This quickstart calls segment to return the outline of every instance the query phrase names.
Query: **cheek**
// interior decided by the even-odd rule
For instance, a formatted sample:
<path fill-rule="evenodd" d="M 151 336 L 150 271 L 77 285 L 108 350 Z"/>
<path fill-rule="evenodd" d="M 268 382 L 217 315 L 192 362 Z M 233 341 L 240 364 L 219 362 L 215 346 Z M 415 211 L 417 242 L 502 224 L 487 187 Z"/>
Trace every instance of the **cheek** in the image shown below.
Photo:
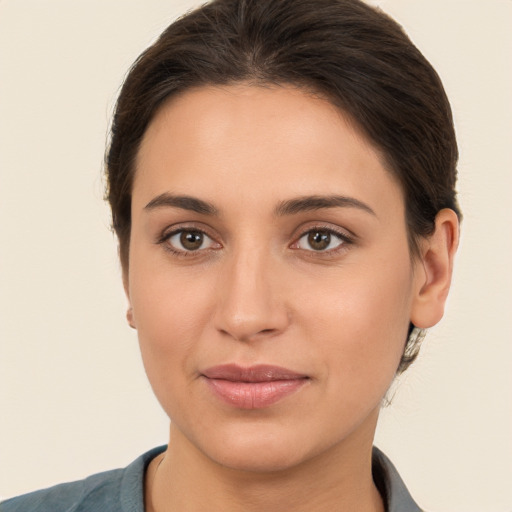
<path fill-rule="evenodd" d="M 206 320 L 210 315 L 210 307 L 208 301 L 208 295 L 205 291 L 206 283 L 202 280 L 194 279 L 189 276 L 185 279 L 175 272 L 159 270 L 153 266 L 143 267 L 133 265 L 134 270 L 130 276 L 130 294 L 143 362 L 147 375 L 156 395 L 168 413 L 169 399 L 173 395 L 172 391 L 194 379 L 193 357 L 197 349 L 197 340 L 201 339 Z"/>
<path fill-rule="evenodd" d="M 309 289 L 309 300 L 303 301 L 302 312 L 303 324 L 312 345 L 323 350 L 323 364 L 333 386 L 349 392 L 344 396 L 357 398 L 367 393 L 382 394 L 386 392 L 394 376 L 402 354 L 409 324 L 412 279 L 407 259 L 394 263 L 374 261 L 372 265 L 355 268 L 344 268 L 337 277 L 330 276 L 323 287 L 321 280 L 317 280 L 314 291 L 304 283 L 304 287 Z"/>

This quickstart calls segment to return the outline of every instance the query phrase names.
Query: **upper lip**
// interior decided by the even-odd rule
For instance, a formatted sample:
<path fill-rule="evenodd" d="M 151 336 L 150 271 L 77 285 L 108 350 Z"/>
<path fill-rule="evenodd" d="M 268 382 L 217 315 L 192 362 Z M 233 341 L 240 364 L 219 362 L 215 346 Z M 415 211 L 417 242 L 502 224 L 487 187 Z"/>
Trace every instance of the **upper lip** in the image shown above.
<path fill-rule="evenodd" d="M 263 364 L 247 367 L 240 366 L 236 364 L 225 364 L 209 368 L 201 372 L 202 375 L 210 379 L 219 379 L 237 382 L 267 382 L 281 380 L 295 380 L 308 378 L 306 374 L 301 374 L 285 368 L 273 365 L 269 365 Z"/>

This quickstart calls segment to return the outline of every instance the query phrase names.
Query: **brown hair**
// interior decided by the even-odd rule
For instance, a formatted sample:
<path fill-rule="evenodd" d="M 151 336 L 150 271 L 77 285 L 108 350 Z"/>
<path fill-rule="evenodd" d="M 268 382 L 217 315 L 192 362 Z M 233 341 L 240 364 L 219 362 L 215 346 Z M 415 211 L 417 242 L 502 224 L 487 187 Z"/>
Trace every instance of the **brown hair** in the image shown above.
<path fill-rule="evenodd" d="M 326 97 L 352 119 L 373 144 L 381 151 L 389 168 L 403 187 L 411 253 L 417 252 L 417 240 L 432 233 L 437 212 L 443 208 L 451 208 L 460 216 L 455 193 L 457 148 L 450 106 L 438 75 L 396 22 L 382 12 L 358 0 L 214 0 L 172 23 L 153 45 L 141 54 L 132 67 L 120 92 L 113 119 L 110 144 L 106 157 L 107 197 L 112 210 L 113 226 L 118 237 L 122 265 L 127 270 L 131 222 L 131 195 L 137 152 L 144 133 L 159 107 L 170 97 L 192 87 L 246 82 L 256 84 L 293 84 Z M 399 369 L 403 371 L 418 354 L 409 342 Z"/>

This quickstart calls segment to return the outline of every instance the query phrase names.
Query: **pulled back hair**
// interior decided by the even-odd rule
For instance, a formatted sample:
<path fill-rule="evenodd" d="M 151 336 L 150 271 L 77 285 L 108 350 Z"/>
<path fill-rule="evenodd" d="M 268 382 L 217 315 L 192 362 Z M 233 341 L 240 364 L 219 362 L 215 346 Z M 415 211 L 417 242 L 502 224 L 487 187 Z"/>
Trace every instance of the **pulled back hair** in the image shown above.
<path fill-rule="evenodd" d="M 396 22 L 382 12 L 358 0 L 214 0 L 173 22 L 153 44 L 139 56 L 127 76 L 119 96 L 113 118 L 110 143 L 106 156 L 107 198 L 111 206 L 114 229 L 118 237 L 121 262 L 125 272 L 128 267 L 131 220 L 131 197 L 138 150 L 146 130 L 158 109 L 167 99 L 193 87 L 242 83 L 258 85 L 292 85 L 323 96 L 346 115 L 381 153 L 389 170 L 401 185 L 405 201 L 407 228 L 411 255 L 417 254 L 419 239 L 433 233 L 436 215 L 442 208 L 451 208 L 460 216 L 455 189 L 458 152 L 450 106 L 438 75 Z M 417 356 L 419 345 L 409 338 L 398 371 L 403 371 Z"/>

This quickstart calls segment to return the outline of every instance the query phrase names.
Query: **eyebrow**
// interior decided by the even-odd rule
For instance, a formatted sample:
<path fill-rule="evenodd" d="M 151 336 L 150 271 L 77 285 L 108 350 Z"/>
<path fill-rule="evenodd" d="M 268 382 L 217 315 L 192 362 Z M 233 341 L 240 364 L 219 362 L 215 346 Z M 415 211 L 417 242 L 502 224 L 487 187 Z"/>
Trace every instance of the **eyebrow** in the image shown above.
<path fill-rule="evenodd" d="M 218 215 L 218 210 L 213 204 L 197 198 L 185 195 L 175 195 L 168 193 L 163 193 L 154 198 L 145 206 L 145 210 L 152 210 L 165 207 L 171 207 L 183 209 L 205 215 Z"/>
<path fill-rule="evenodd" d="M 354 208 L 364 211 L 376 217 L 375 211 L 368 205 L 357 199 L 350 197 L 336 195 L 324 196 L 313 195 L 311 196 L 305 196 L 284 201 L 277 206 L 274 212 L 276 216 L 283 216 L 322 209 L 343 207 Z"/>
<path fill-rule="evenodd" d="M 335 195 L 326 196 L 313 195 L 309 196 L 304 196 L 280 202 L 274 210 L 274 216 L 283 216 L 292 215 L 303 212 L 332 208 L 356 208 L 366 212 L 376 217 L 376 215 L 373 209 L 362 201 L 351 197 Z M 145 206 L 144 210 L 153 210 L 166 207 L 178 208 L 194 212 L 205 215 L 217 216 L 219 213 L 218 209 L 211 203 L 188 195 L 176 195 L 168 193 L 164 193 L 155 197 Z"/>

